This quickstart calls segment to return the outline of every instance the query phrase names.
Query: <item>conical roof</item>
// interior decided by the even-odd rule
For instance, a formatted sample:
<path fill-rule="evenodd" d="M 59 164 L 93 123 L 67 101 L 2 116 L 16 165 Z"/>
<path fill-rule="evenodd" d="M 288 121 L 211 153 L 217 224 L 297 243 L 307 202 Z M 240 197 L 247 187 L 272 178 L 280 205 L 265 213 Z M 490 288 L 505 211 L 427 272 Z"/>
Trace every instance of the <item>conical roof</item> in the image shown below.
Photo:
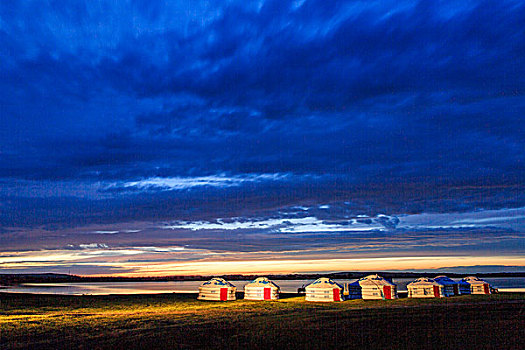
<path fill-rule="evenodd" d="M 270 288 L 279 289 L 279 286 L 272 281 L 270 280 L 266 277 L 259 277 L 257 278 L 251 282 L 245 285 L 245 289 L 247 287 L 263 287 Z"/>
<path fill-rule="evenodd" d="M 394 284 L 382 277 L 376 274 L 372 274 L 374 275 L 369 275 L 365 277 L 361 278 L 352 284 L 358 284 L 361 286 L 366 286 L 364 285 L 371 286 L 395 286 L 395 284 Z"/>
<path fill-rule="evenodd" d="M 475 276 L 468 276 L 461 281 L 464 282 L 471 284 L 483 284 L 487 283 L 487 282 Z"/>
<path fill-rule="evenodd" d="M 222 278 L 213 278 L 201 284 L 201 287 L 211 287 L 215 286 L 220 287 L 235 287 L 234 285 Z"/>
<path fill-rule="evenodd" d="M 444 285 L 431 278 L 425 277 L 421 277 L 410 283 L 406 286 L 411 286 L 422 285 L 420 286 L 427 285 L 435 285 L 440 286 Z"/>
<path fill-rule="evenodd" d="M 305 289 L 309 289 L 313 288 L 318 289 L 328 289 L 339 288 L 343 288 L 342 286 L 330 279 L 325 277 L 318 279 L 307 286 L 306 285 Z"/>
<path fill-rule="evenodd" d="M 448 284 L 457 284 L 459 283 L 455 281 L 444 275 L 439 275 L 441 276 L 437 276 L 434 280 L 440 283 L 445 285 Z"/>

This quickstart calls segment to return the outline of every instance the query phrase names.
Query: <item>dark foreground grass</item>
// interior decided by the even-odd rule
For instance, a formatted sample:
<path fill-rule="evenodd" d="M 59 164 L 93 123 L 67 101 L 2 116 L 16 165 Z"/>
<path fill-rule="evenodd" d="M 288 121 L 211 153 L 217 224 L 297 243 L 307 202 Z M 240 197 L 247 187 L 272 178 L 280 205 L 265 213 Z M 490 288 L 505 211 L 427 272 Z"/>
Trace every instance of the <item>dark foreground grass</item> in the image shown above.
<path fill-rule="evenodd" d="M 258 302 L 238 301 L 225 303 L 195 301 L 195 295 L 172 294 L 113 296 L 69 296 L 0 294 L 0 349 L 40 349 L 44 348 L 101 349 L 229 348 L 318 349 L 363 347 L 399 349 L 425 348 L 446 349 L 523 349 L 525 342 L 525 296 L 518 294 L 505 294 L 486 296 L 465 296 L 452 298 L 423 300 L 405 299 L 390 301 L 365 301 L 359 300 L 328 304 L 304 302 L 304 297 L 287 298 L 277 302 Z"/>

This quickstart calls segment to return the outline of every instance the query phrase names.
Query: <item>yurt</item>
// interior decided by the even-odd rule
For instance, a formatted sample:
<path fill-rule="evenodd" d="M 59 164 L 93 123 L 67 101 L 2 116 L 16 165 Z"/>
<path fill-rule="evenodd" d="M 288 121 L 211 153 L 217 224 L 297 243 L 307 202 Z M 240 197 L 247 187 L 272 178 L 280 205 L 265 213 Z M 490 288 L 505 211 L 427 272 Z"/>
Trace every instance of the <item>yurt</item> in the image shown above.
<path fill-rule="evenodd" d="M 438 282 L 433 279 L 425 277 L 421 277 L 412 282 L 407 285 L 408 293 L 408 298 L 431 298 L 435 297 L 439 298 L 445 296 L 444 292 L 445 286 Z"/>
<path fill-rule="evenodd" d="M 236 288 L 234 285 L 222 278 L 212 278 L 212 279 L 201 284 L 199 291 L 198 300 L 219 301 L 227 301 L 236 300 Z"/>
<path fill-rule="evenodd" d="M 260 277 L 247 284 L 244 288 L 244 299 L 249 300 L 275 300 L 279 299 L 280 290 L 279 286 L 265 277 Z"/>
<path fill-rule="evenodd" d="M 341 293 L 342 291 L 342 286 L 328 278 L 320 278 L 305 287 L 306 293 L 305 301 L 327 302 L 342 301 Z"/>
<path fill-rule="evenodd" d="M 470 286 L 470 293 L 473 294 L 491 294 L 490 287 L 489 283 L 488 283 L 477 277 L 473 276 L 470 276 L 465 278 L 461 281 L 468 283 Z"/>
<path fill-rule="evenodd" d="M 348 290 L 348 299 L 397 299 L 397 286 L 379 275 L 375 274 L 364 277 L 352 283 L 345 285 L 344 295 Z"/>
<path fill-rule="evenodd" d="M 463 279 L 458 282 L 460 294 L 463 295 L 467 295 L 471 294 L 471 285 Z"/>
<path fill-rule="evenodd" d="M 442 276 L 437 276 L 434 280 L 444 285 L 444 293 L 446 297 L 460 295 L 460 292 L 459 283 L 455 281 L 444 275 L 440 275 Z"/>

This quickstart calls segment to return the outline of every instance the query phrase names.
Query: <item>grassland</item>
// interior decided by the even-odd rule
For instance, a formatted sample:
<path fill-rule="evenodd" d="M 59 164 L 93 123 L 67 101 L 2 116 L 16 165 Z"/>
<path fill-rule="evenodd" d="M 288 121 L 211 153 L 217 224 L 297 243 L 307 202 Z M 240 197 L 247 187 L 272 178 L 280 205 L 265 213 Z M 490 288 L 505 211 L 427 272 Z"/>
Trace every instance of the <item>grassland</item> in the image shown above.
<path fill-rule="evenodd" d="M 196 301 L 194 295 L 173 294 L 110 296 L 69 296 L 0 294 L 0 349 L 40 349 L 44 348 L 103 349 L 225 348 L 322 349 L 359 347 L 401 349 L 423 348 L 460 349 L 478 348 L 522 349 L 525 342 L 525 296 L 521 294 L 505 294 L 486 296 L 465 296 L 452 298 L 423 300 L 403 299 L 388 301 L 367 301 L 357 300 L 331 304 L 308 303 L 301 297 L 284 298 L 277 302 L 252 302 L 240 300 L 226 303 Z"/>

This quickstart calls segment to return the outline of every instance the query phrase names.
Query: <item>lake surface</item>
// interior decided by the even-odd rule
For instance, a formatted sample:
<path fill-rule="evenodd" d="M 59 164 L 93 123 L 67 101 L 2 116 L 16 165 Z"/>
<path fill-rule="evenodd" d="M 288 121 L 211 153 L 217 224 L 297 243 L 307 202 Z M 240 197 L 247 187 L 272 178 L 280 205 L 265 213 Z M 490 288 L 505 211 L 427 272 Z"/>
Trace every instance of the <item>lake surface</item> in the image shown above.
<path fill-rule="evenodd" d="M 14 286 L 0 286 L 0 292 L 47 294 L 74 295 L 82 295 L 86 294 L 93 295 L 122 294 L 145 294 L 168 293 L 197 293 L 199 285 L 204 281 L 170 281 L 166 282 L 106 282 L 84 283 L 27 283 Z M 525 277 L 523 278 L 485 278 L 484 280 L 504 292 L 525 292 Z M 279 285 L 282 292 L 289 293 L 295 293 L 299 287 L 310 283 L 314 280 L 276 280 L 275 283 Z M 401 278 L 392 280 L 398 287 L 398 291 L 407 291 L 406 285 L 414 279 Z M 242 291 L 245 285 L 251 281 L 246 280 L 242 281 L 232 281 L 238 291 Z M 355 279 L 347 280 L 334 280 L 340 284 L 357 281 Z"/>

